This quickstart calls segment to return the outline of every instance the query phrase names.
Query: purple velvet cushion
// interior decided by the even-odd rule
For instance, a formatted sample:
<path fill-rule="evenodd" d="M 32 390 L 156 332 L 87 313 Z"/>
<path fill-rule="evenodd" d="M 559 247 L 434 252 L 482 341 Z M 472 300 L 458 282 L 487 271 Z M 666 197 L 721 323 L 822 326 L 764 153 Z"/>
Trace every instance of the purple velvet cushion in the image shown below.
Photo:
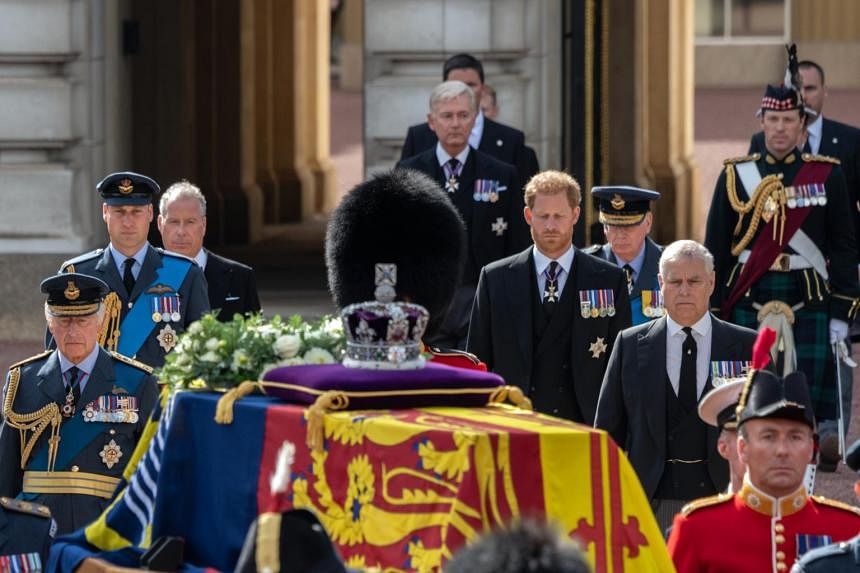
<path fill-rule="evenodd" d="M 444 406 L 476 407 L 486 405 L 494 391 L 504 385 L 503 379 L 496 374 L 432 363 L 428 363 L 424 368 L 412 370 L 378 370 L 347 368 L 339 364 L 288 366 L 271 370 L 263 375 L 265 393 L 293 403 L 311 404 L 324 392 L 335 390 L 345 392 L 349 400 L 349 409 L 397 409 L 417 407 Z"/>

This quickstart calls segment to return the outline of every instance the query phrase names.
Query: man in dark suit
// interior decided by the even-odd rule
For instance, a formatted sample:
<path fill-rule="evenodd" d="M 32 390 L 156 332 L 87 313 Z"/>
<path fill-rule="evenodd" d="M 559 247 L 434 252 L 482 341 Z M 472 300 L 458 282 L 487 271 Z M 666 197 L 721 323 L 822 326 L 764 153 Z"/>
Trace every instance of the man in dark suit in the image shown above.
<path fill-rule="evenodd" d="M 97 344 L 106 311 L 102 302 L 109 291 L 108 285 L 97 278 L 76 273 L 66 273 L 46 278 L 40 286 L 46 295 L 45 318 L 58 348 L 16 363 L 10 368 L 4 393 L 2 423 L 0 427 L 0 495 L 46 505 L 56 520 L 59 534 L 65 534 L 88 524 L 106 508 L 143 431 L 158 396 L 158 387 L 150 367 L 115 352 L 108 352 Z"/>
<path fill-rule="evenodd" d="M 630 298 L 633 326 L 659 317 L 663 315 L 662 299 L 657 280 L 659 258 L 663 249 L 648 237 L 652 225 L 653 217 L 650 208 L 651 201 L 658 200 L 660 196 L 658 192 L 627 186 L 605 186 L 592 188 L 591 194 L 597 201 L 600 221 L 608 241 L 605 245 L 594 245 L 585 249 L 587 253 L 617 265 L 625 271 Z"/>
<path fill-rule="evenodd" d="M 208 288 L 208 297 L 211 309 L 218 311 L 218 319 L 224 322 L 231 321 L 234 315 L 261 311 L 254 272 L 251 267 L 215 254 L 202 246 L 206 230 L 206 200 L 199 188 L 187 181 L 181 181 L 170 186 L 161 197 L 157 223 L 165 248 L 193 259 L 204 272 Z"/>
<path fill-rule="evenodd" d="M 468 142 L 469 133 L 477 112 L 477 100 L 474 93 L 464 82 L 448 81 L 438 85 L 431 94 L 428 118 L 431 127 L 438 136 L 436 145 L 413 157 L 400 161 L 398 167 L 411 168 L 427 174 L 445 189 L 466 223 L 468 235 L 468 255 L 459 289 L 444 324 L 430 343 L 442 347 L 463 349 L 465 343 L 469 314 L 479 271 L 484 265 L 520 250 L 528 243 L 528 234 L 522 216 L 522 197 L 517 189 L 518 176 L 515 168 L 471 147 Z"/>
<path fill-rule="evenodd" d="M 175 346 L 178 334 L 209 310 L 206 281 L 200 268 L 188 258 L 153 247 L 146 238 L 153 218 L 152 198 L 161 191 L 157 183 L 148 177 L 130 172 L 120 172 L 109 175 L 98 184 L 97 188 L 104 202 L 102 212 L 110 240 L 107 248 L 94 250 L 63 263 L 59 272 L 78 272 L 97 277 L 109 285 L 111 291 L 106 300 L 107 315 L 100 343 L 106 348 L 134 358 L 152 367 L 163 365 L 165 354 Z"/>
<path fill-rule="evenodd" d="M 630 325 L 630 308 L 625 274 L 619 268 L 582 252 L 572 245 L 573 230 L 580 213 L 580 187 L 572 177 L 559 171 L 545 171 L 532 178 L 526 187 L 524 216 L 531 229 L 534 246 L 484 267 L 481 273 L 472 311 L 467 349 L 485 362 L 490 370 L 503 376 L 508 384 L 519 386 L 531 399 L 537 411 L 589 424 L 593 421 L 602 378 L 613 342 L 620 330 Z"/>
<path fill-rule="evenodd" d="M 669 526 L 673 517 L 688 501 L 724 490 L 729 480 L 728 464 L 717 452 L 718 429 L 705 424 L 697 414 L 698 400 L 712 388 L 711 371 L 719 371 L 728 363 L 750 360 L 756 332 L 719 320 L 708 312 L 709 299 L 714 288 L 713 256 L 701 245 L 689 239 L 667 245 L 661 257 L 659 281 L 667 314 L 659 319 L 625 330 L 615 342 L 598 400 L 595 426 L 608 432 L 626 452 L 652 504 L 661 530 Z"/>
<path fill-rule="evenodd" d="M 521 187 L 540 169 L 534 149 L 524 147 L 524 132 L 487 118 L 480 110 L 469 134 L 469 145 L 486 153 L 501 161 L 516 166 L 521 178 Z M 462 53 L 450 57 L 443 66 L 443 81 L 456 80 L 464 82 L 472 89 L 479 103 L 484 94 L 484 71 L 481 62 L 471 55 Z M 437 139 L 437 135 L 427 122 L 409 127 L 402 149 L 401 160 L 409 158 L 435 146 Z"/>

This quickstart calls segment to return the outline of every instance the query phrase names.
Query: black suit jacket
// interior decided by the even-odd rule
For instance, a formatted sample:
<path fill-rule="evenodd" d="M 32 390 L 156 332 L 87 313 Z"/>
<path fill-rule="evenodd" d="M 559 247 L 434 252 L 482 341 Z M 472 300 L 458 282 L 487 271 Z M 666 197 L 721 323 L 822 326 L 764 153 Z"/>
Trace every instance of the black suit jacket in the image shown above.
<path fill-rule="evenodd" d="M 527 394 L 531 386 L 534 354 L 532 330 L 533 324 L 531 297 L 536 279 L 532 246 L 520 253 L 493 263 L 482 270 L 472 311 L 467 345 L 467 349 L 487 364 L 489 370 L 501 375 L 508 384 L 519 386 Z M 630 308 L 624 272 L 615 266 L 575 249 L 573 266 L 562 292 L 562 297 L 575 297 L 577 309 L 574 313 L 570 359 L 573 370 L 574 389 L 579 409 L 586 421 L 593 420 L 599 391 L 612 345 L 619 331 L 630 325 Z M 579 312 L 579 290 L 610 289 L 614 290 L 616 316 L 584 319 Z M 607 349 L 596 357 L 590 349 L 601 338 Z"/>
<path fill-rule="evenodd" d="M 857 244 L 860 252 L 860 148 L 860 129 L 825 117 L 822 120 L 822 135 L 818 154 L 838 158 L 840 161 L 847 188 Z M 764 133 L 761 131 L 751 136 L 749 153 L 766 153 L 764 138 Z"/>
<path fill-rule="evenodd" d="M 236 261 L 218 255 L 206 249 L 207 257 L 204 273 L 208 287 L 208 296 L 211 310 L 219 309 L 218 319 L 223 322 L 229 322 L 236 313 L 243 314 L 257 312 L 261 309 L 254 272 L 252 268 Z"/>
<path fill-rule="evenodd" d="M 667 445 L 666 412 L 667 373 L 666 368 L 667 318 L 663 317 L 620 332 L 614 345 L 598 400 L 595 427 L 606 430 L 620 447 L 624 449 L 640 480 L 649 499 L 653 497 L 664 470 Z M 711 361 L 736 360 L 750 360 L 756 332 L 712 317 Z M 713 482 L 718 489 L 725 487 L 729 478 L 727 463 L 716 450 L 719 429 L 708 426 L 708 468 Z"/>
<path fill-rule="evenodd" d="M 517 190 L 518 175 L 514 167 L 472 148 L 460 174 L 458 191 L 448 194 L 465 220 L 469 241 L 468 257 L 462 280 L 463 284 L 476 285 L 480 269 L 485 265 L 519 251 L 529 244 L 529 231 L 523 215 L 524 202 L 522 193 Z M 438 182 L 445 189 L 445 177 L 436 155 L 435 146 L 419 154 L 399 162 L 397 167 L 410 168 L 423 172 Z M 507 189 L 499 193 L 498 200 L 494 202 L 474 198 L 475 182 L 480 179 L 497 181 Z M 499 224 L 500 219 L 507 226 L 503 230 Z"/>
<path fill-rule="evenodd" d="M 492 156 L 500 161 L 516 166 L 520 177 L 520 188 L 535 174 L 539 171 L 539 166 L 536 153 L 532 148 L 525 146 L 523 132 L 485 117 L 481 139 L 478 146 L 479 150 Z M 401 152 L 401 161 L 419 154 L 428 149 L 434 148 L 438 140 L 434 131 L 425 123 L 414 125 L 409 128 Z"/>

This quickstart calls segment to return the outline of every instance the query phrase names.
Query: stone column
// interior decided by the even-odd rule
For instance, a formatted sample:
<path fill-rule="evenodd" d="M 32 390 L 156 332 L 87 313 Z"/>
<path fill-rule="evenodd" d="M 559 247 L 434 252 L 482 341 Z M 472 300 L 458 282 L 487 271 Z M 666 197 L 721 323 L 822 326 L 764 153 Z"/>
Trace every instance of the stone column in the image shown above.
<path fill-rule="evenodd" d="M 39 340 L 45 330 L 38 281 L 57 270 L 61 260 L 104 243 L 105 237 L 95 185 L 104 173 L 127 159 L 127 146 L 117 144 L 117 134 L 123 134 L 123 106 L 129 93 L 122 79 L 122 63 L 117 56 L 120 39 L 119 17 L 128 9 L 128 1 L 106 2 L 95 0 L 7 0 L 0 3 L 0 238 L 0 338 Z"/>
<path fill-rule="evenodd" d="M 693 155 L 694 51 L 693 3 L 682 0 L 648 0 L 636 3 L 636 10 L 643 23 L 642 35 L 637 39 L 640 48 L 642 72 L 640 78 L 642 137 L 642 148 L 645 176 L 663 196 L 655 208 L 655 224 L 652 235 L 657 242 L 666 243 L 681 238 L 702 238 L 703 221 L 699 217 L 696 165 Z"/>

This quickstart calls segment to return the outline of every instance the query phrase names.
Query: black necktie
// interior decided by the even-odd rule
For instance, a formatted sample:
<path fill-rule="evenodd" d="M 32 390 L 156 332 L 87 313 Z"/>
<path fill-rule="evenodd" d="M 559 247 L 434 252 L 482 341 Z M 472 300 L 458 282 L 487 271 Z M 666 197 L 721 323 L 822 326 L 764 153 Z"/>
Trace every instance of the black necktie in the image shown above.
<path fill-rule="evenodd" d="M 559 294 L 558 285 L 558 271 L 559 265 L 557 261 L 551 261 L 550 263 L 544 272 L 545 278 L 545 285 L 543 295 L 543 303 L 554 303 L 558 301 Z"/>
<path fill-rule="evenodd" d="M 633 279 L 634 273 L 634 269 L 629 264 L 625 264 L 622 268 L 626 274 L 628 290 L 628 294 L 632 292 L 634 283 Z"/>
<path fill-rule="evenodd" d="M 68 376 L 68 387 L 67 391 L 72 393 L 75 405 L 79 401 L 81 393 L 80 391 L 79 378 L 80 371 L 77 367 L 73 366 L 67 370 Z"/>
<path fill-rule="evenodd" d="M 130 297 L 135 284 L 135 279 L 132 271 L 132 267 L 135 261 L 133 258 L 127 258 L 124 262 L 123 282 L 127 291 Z"/>
<path fill-rule="evenodd" d="M 692 411 L 696 408 L 697 400 L 697 378 L 696 374 L 697 352 L 697 345 L 690 327 L 684 327 L 683 330 L 686 334 L 686 338 L 682 345 L 682 356 L 679 383 L 678 395 L 679 401 L 683 409 L 687 411 Z"/>

